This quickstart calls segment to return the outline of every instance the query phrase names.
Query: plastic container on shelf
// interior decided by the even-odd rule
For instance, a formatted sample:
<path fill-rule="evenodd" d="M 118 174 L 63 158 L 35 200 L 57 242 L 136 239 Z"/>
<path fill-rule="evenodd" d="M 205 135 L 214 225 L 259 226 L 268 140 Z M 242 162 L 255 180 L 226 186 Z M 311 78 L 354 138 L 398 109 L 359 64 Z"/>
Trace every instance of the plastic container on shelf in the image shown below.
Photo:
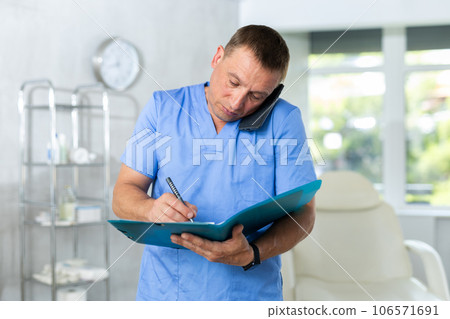
<path fill-rule="evenodd" d="M 76 198 L 75 197 L 72 187 L 68 185 L 66 185 L 59 199 L 59 220 L 66 221 L 74 221 L 75 217 Z"/>

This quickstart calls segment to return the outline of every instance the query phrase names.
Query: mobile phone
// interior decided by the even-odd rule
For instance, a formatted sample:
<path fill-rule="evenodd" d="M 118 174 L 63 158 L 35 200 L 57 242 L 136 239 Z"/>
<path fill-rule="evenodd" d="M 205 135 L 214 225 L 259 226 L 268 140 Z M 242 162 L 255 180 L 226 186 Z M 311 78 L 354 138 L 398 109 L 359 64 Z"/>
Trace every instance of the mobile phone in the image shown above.
<path fill-rule="evenodd" d="M 241 119 L 241 121 L 239 125 L 239 129 L 245 131 L 251 131 L 259 129 L 264 123 L 277 101 L 284 87 L 284 84 L 279 84 L 274 90 L 264 101 L 257 111 Z"/>

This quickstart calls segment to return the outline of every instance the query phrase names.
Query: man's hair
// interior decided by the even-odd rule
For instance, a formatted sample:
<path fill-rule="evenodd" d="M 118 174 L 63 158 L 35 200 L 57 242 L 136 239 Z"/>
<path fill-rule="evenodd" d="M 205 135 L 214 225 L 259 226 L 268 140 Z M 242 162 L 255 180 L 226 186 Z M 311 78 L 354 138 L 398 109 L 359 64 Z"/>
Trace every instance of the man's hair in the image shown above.
<path fill-rule="evenodd" d="M 273 71 L 281 71 L 281 81 L 285 78 L 287 72 L 289 61 L 289 50 L 284 40 L 280 34 L 272 28 L 262 25 L 248 25 L 237 30 L 225 47 L 225 57 L 231 54 L 236 48 L 245 47 L 251 49 L 257 59 L 263 67 Z"/>

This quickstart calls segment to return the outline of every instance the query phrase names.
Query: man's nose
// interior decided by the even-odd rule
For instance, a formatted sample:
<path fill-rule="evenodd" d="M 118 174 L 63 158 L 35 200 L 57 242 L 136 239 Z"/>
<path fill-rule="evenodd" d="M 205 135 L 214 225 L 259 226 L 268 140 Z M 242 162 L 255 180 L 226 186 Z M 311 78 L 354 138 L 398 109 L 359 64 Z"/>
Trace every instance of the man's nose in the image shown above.
<path fill-rule="evenodd" d="M 244 105 L 246 100 L 247 93 L 243 90 L 238 90 L 232 95 L 231 100 L 230 107 L 233 111 L 241 109 Z"/>

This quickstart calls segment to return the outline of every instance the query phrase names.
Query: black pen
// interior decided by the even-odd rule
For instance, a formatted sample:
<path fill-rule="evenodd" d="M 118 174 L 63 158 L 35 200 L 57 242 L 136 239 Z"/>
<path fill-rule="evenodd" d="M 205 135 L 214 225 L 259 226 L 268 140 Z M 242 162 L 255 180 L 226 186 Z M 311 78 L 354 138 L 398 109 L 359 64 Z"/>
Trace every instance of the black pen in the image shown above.
<path fill-rule="evenodd" d="M 184 201 L 179 193 L 177 189 L 173 183 L 170 177 L 168 177 L 167 176 L 166 181 L 171 189 L 174 195 L 187 207 L 186 203 Z M 192 222 L 194 221 L 190 218 L 189 220 Z"/>

